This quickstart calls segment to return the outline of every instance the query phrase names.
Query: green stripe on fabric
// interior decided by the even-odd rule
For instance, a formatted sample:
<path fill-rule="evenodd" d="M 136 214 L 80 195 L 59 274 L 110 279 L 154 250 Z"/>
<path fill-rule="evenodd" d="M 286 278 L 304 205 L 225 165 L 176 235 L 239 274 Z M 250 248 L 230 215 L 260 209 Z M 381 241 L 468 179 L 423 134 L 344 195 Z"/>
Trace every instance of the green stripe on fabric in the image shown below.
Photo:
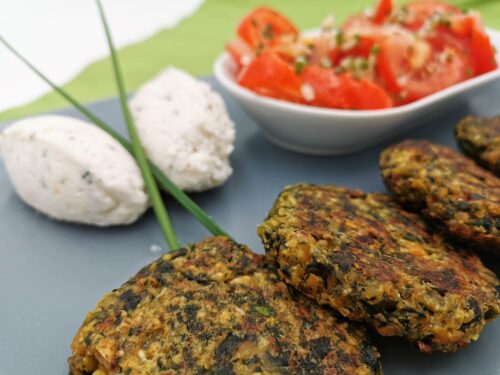
<path fill-rule="evenodd" d="M 301 29 L 316 27 L 328 13 L 334 14 L 339 23 L 347 16 L 373 4 L 375 0 L 272 0 L 268 1 L 258 0 L 207 0 L 195 14 L 181 22 L 176 28 L 162 31 L 144 41 L 126 47 L 119 51 L 128 90 L 133 91 L 140 85 L 153 77 L 168 65 L 174 65 L 198 76 L 211 74 L 213 61 L 222 51 L 225 42 L 233 38 L 236 25 L 242 16 L 251 9 L 264 3 L 281 11 L 294 21 Z M 90 102 L 116 95 L 109 57 L 92 64 L 81 72 L 77 77 L 63 87 L 83 102 Z M 0 121 L 66 107 L 67 103 L 55 93 L 50 93 L 29 104 L 0 113 Z M 496 28 L 500 28 L 500 1 L 482 0 L 457 0 L 451 2 L 462 8 L 472 8 L 481 12 L 487 25 Z"/>

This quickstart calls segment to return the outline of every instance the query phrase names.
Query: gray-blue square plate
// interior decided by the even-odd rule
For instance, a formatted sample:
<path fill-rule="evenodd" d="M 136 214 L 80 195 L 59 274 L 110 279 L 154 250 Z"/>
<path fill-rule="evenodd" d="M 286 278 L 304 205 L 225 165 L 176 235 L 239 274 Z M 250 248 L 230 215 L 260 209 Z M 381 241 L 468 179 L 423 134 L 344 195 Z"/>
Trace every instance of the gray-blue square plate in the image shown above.
<path fill-rule="evenodd" d="M 61 375 L 68 373 L 67 358 L 70 354 L 69 345 L 86 314 L 105 293 L 119 286 L 146 264 L 161 256 L 151 251 L 151 245 L 164 243 L 151 211 L 132 226 L 108 229 L 100 229 L 55 222 L 35 212 L 20 201 L 13 191 L 2 163 L 0 163 L 0 374 L 32 375 L 36 374 Z M 493 115 L 499 113 L 500 84 L 494 84 L 464 103 L 457 103 L 455 112 L 443 114 L 438 120 L 420 119 L 429 126 L 354 155 L 331 158 L 305 156 L 284 151 L 269 143 L 259 132 L 256 125 L 230 97 L 225 97 L 231 116 L 237 125 L 237 143 L 232 159 L 235 175 L 221 188 L 192 197 L 225 229 L 237 240 L 250 246 L 257 252 L 264 251 L 256 234 L 256 226 L 263 219 L 274 200 L 285 185 L 301 182 L 330 183 L 371 191 L 385 191 L 378 169 L 378 155 L 387 144 L 407 138 L 422 138 L 454 147 L 453 127 L 460 118 L 468 114 Z M 374 341 L 381 351 L 384 373 L 388 375 L 409 374 L 458 375 L 500 375 L 500 320 L 488 325 L 478 341 L 457 353 L 427 355 L 421 354 L 403 339 L 375 337 Z M 183 243 L 196 242 L 209 234 L 174 202 L 166 198 L 176 230 Z M 116 98 L 91 105 L 92 110 L 124 133 L 120 108 Z M 500 264 L 495 258 L 483 257 L 485 263 L 499 274 Z M 62 113 L 81 117 L 73 110 L 67 110 Z M 209 82 L 220 92 L 220 87 L 210 77 Z"/>

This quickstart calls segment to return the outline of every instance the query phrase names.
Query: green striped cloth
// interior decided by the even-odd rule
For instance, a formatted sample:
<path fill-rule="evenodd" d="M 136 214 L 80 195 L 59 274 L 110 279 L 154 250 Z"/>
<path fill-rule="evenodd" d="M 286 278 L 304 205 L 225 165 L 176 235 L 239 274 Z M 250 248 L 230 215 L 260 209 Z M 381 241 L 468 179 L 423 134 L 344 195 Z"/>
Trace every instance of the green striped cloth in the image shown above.
<path fill-rule="evenodd" d="M 126 47 L 119 52 L 127 84 L 128 90 L 133 91 L 141 84 L 154 76 L 167 65 L 174 65 L 199 76 L 211 74 L 213 61 L 223 49 L 224 43 L 234 37 L 235 27 L 242 16 L 251 9 L 264 3 L 281 11 L 295 22 L 301 28 L 317 27 L 327 14 L 334 14 L 339 23 L 347 16 L 372 5 L 376 0 L 267 0 L 206 0 L 194 15 L 181 22 L 176 28 L 162 31 L 147 40 Z M 109 61 L 107 58 L 92 64 L 64 87 L 83 102 L 89 102 L 117 95 Z M 64 107 L 68 104 L 55 93 L 49 93 L 32 103 L 0 114 L 0 121 Z M 487 26 L 500 29 L 500 0 L 451 0 L 450 2 L 462 8 L 472 9 L 480 11 Z"/>

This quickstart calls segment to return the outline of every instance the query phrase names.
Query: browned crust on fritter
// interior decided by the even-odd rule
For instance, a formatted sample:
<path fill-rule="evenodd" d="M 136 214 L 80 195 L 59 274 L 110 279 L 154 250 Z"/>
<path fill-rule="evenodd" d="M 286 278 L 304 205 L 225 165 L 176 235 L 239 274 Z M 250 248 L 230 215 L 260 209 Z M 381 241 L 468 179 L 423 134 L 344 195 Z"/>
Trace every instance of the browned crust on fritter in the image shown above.
<path fill-rule="evenodd" d="M 421 351 L 454 351 L 477 339 L 485 324 L 500 314 L 500 308 L 496 286 L 498 281 L 493 273 L 484 267 L 478 257 L 447 245 L 439 234 L 433 232 L 419 216 L 405 211 L 387 195 L 379 193 L 368 194 L 330 185 L 302 185 L 288 187 L 278 198 L 265 221 L 257 229 L 263 241 L 269 260 L 277 267 L 280 276 L 288 283 L 320 303 L 328 305 L 350 319 L 367 322 L 384 336 L 403 336 L 416 343 Z"/>
<path fill-rule="evenodd" d="M 499 177 L 500 175 L 500 116 L 488 118 L 473 116 L 468 116 L 458 123 L 455 130 L 455 134 L 458 144 L 466 154 L 476 160 L 477 163 L 490 170 Z"/>
<path fill-rule="evenodd" d="M 69 360 L 71 373 L 75 375 L 88 374 L 100 375 L 109 374 L 147 375 L 164 374 L 380 374 L 380 367 L 377 350 L 367 342 L 363 331 L 352 324 L 335 317 L 332 311 L 323 308 L 292 291 L 272 272 L 265 267 L 261 256 L 253 254 L 249 249 L 222 237 L 215 237 L 166 255 L 144 268 L 120 288 L 105 296 L 87 317 L 72 343 L 73 356 Z"/>
<path fill-rule="evenodd" d="M 389 148 L 382 153 L 380 161 L 381 172 L 385 183 L 396 199 L 409 208 L 418 210 L 448 233 L 451 239 L 461 241 L 472 249 L 484 249 L 500 255 L 500 179 L 479 167 L 473 162 L 450 148 L 423 141 L 406 141 Z"/>

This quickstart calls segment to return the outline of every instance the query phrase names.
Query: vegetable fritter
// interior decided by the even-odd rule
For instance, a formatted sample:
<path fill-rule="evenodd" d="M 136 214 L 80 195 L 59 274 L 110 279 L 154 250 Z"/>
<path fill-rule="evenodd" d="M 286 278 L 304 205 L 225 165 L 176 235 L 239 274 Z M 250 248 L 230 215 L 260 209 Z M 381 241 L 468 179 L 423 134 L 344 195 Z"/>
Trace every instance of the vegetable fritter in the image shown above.
<path fill-rule="evenodd" d="M 457 124 L 455 131 L 455 135 L 458 143 L 465 153 L 474 159 L 482 166 L 490 170 L 498 176 L 500 176 L 500 116 L 489 118 L 483 118 L 474 116 L 470 116 L 465 118 Z"/>
<path fill-rule="evenodd" d="M 72 375 L 91 374 L 95 375 L 116 374 L 141 375 L 168 374 L 380 374 L 379 353 L 366 341 L 363 331 L 352 324 L 335 317 L 333 311 L 322 308 L 291 289 L 266 267 L 262 256 L 253 254 L 249 249 L 222 237 L 216 237 L 168 254 L 144 268 L 126 283 L 103 298 L 93 312 L 89 313 L 72 344 L 73 355 L 69 360 Z"/>
<path fill-rule="evenodd" d="M 417 344 L 422 352 L 443 351 L 454 351 L 477 339 L 485 324 L 500 314 L 500 305 L 496 288 L 498 281 L 493 273 L 484 267 L 477 256 L 451 247 L 417 215 L 403 210 L 390 196 L 380 193 L 369 194 L 332 185 L 321 186 L 302 184 L 289 187 L 281 194 L 258 231 L 265 247 L 268 259 L 278 269 L 278 273 L 283 280 L 319 303 L 330 306 L 348 318 L 369 323 L 383 336 L 402 336 Z"/>
<path fill-rule="evenodd" d="M 382 153 L 380 163 L 383 178 L 387 187 L 394 195 L 398 201 L 409 208 L 418 210 L 448 233 L 451 240 L 460 240 L 473 249 L 482 248 L 500 255 L 500 179 L 479 167 L 472 161 L 452 149 L 425 141 L 406 141 L 389 148 Z"/>

